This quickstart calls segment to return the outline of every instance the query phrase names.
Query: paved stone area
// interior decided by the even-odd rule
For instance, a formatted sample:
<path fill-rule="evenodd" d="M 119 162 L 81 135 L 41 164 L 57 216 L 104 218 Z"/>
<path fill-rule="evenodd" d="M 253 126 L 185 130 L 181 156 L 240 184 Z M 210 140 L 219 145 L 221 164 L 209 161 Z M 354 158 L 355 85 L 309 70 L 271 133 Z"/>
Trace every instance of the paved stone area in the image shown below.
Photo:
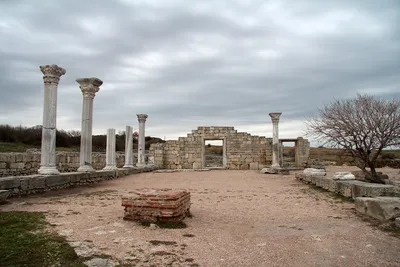
<path fill-rule="evenodd" d="M 89 186 L 46 193 L 44 195 L 13 199 L 12 204 L 0 207 L 5 210 L 47 211 L 49 220 L 57 231 L 66 236 L 70 242 L 89 242 L 90 246 L 84 243 L 96 253 L 81 252 L 85 254 L 107 254 L 118 260 L 145 266 L 239 266 L 400 266 L 400 239 L 378 229 L 361 220 L 355 213 L 354 204 L 330 197 L 327 193 L 316 190 L 295 180 L 294 175 L 281 176 L 261 174 L 257 171 L 235 171 L 215 170 L 205 172 L 142 173 L 103 182 Z M 184 229 L 171 229 L 149 228 L 122 219 L 124 214 L 121 204 L 121 197 L 138 188 L 165 188 L 184 189 L 191 191 L 191 212 L 194 217 L 184 219 L 188 226 Z"/>

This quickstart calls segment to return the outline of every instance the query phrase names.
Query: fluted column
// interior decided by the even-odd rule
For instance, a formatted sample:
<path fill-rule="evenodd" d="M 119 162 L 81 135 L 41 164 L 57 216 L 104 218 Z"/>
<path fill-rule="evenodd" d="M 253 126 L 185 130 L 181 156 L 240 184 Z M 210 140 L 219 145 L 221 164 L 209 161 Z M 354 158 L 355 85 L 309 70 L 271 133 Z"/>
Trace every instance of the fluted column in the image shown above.
<path fill-rule="evenodd" d="M 133 168 L 133 128 L 130 126 L 126 126 L 125 141 L 125 166 L 124 164 L 123 168 Z"/>
<path fill-rule="evenodd" d="M 116 165 L 116 142 L 115 129 L 107 129 L 107 138 L 106 157 L 106 166 L 102 169 L 105 170 L 114 170 L 118 169 Z"/>
<path fill-rule="evenodd" d="M 138 161 L 136 166 L 141 167 L 146 166 L 145 157 L 145 123 L 148 116 L 147 114 L 137 114 L 138 119 L 139 123 L 139 131 L 138 150 Z"/>
<path fill-rule="evenodd" d="M 57 93 L 60 77 L 66 73 L 65 69 L 61 68 L 56 65 L 44 65 L 39 67 L 43 74 L 44 86 L 44 94 L 43 117 L 42 131 L 41 154 L 41 163 L 38 172 L 40 174 L 60 174 L 56 167 L 56 128 L 57 106 Z"/>
<path fill-rule="evenodd" d="M 278 130 L 279 119 L 282 113 L 269 113 L 269 115 L 271 118 L 273 125 L 273 147 L 272 168 L 281 168 L 279 159 L 280 158 L 279 139 L 279 128 Z"/>
<path fill-rule="evenodd" d="M 92 164 L 92 136 L 93 114 L 93 101 L 96 93 L 99 91 L 100 87 L 103 83 L 100 79 L 92 77 L 93 78 L 82 78 L 75 80 L 80 84 L 80 88 L 82 92 L 83 96 L 82 119 L 81 139 L 80 152 L 80 166 L 78 169 L 79 172 L 89 172 L 94 171 Z"/>

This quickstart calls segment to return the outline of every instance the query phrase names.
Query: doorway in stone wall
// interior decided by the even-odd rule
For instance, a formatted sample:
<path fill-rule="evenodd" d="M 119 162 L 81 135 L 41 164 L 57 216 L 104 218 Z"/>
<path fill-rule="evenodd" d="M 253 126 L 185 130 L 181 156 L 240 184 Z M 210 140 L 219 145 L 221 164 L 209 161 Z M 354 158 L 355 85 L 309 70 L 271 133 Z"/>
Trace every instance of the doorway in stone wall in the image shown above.
<path fill-rule="evenodd" d="M 281 156 L 280 161 L 280 165 L 285 168 L 290 169 L 296 169 L 297 167 L 296 151 L 297 149 L 297 139 L 280 139 L 280 150 L 281 148 L 280 154 Z"/>
<path fill-rule="evenodd" d="M 225 143 L 223 139 L 206 139 L 205 141 L 204 139 L 203 158 L 203 167 L 206 168 L 225 168 L 226 166 L 226 154 Z"/>

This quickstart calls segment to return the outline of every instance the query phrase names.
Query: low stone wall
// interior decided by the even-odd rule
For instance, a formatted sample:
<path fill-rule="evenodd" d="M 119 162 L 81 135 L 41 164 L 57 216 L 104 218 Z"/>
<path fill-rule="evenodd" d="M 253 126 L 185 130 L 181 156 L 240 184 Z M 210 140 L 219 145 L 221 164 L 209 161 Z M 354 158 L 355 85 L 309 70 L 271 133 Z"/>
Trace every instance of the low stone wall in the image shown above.
<path fill-rule="evenodd" d="M 105 180 L 109 180 L 128 175 L 137 173 L 153 171 L 157 167 L 143 167 L 145 168 L 124 169 L 120 169 L 113 171 L 104 171 L 102 170 L 94 172 L 76 172 L 62 173 L 58 175 L 34 175 L 20 176 L 4 177 L 0 178 L 0 190 L 7 190 L 10 192 L 10 196 L 16 196 L 32 194 L 76 186 L 99 182 Z"/>
<path fill-rule="evenodd" d="M 36 174 L 40 166 L 41 157 L 41 153 L 0 153 L 0 177 L 11 176 L 15 176 Z M 57 152 L 56 158 L 57 168 L 60 172 L 76 172 L 79 166 L 80 156 L 79 152 Z M 104 168 L 106 164 L 106 153 L 92 153 L 92 165 L 95 170 L 100 170 Z M 122 153 L 116 153 L 116 159 L 117 167 L 122 169 L 125 159 L 125 155 Z M 137 163 L 137 153 L 134 153 L 133 163 Z"/>
<path fill-rule="evenodd" d="M 377 184 L 371 183 L 355 180 L 334 180 L 331 178 L 325 176 L 311 175 L 307 175 L 303 173 L 296 173 L 295 175 L 296 179 L 307 184 L 312 184 L 316 186 L 324 189 L 328 191 L 336 193 L 346 197 L 354 199 L 358 197 L 368 197 L 391 196 L 400 196 L 400 187 L 394 185 L 384 184 Z"/>

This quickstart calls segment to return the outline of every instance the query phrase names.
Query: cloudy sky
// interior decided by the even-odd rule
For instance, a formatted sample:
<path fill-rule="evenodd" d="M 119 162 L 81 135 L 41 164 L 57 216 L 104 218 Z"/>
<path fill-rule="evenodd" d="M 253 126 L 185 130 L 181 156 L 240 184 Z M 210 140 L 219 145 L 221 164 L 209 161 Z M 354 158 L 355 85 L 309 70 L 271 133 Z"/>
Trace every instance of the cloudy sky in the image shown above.
<path fill-rule="evenodd" d="M 255 135 L 272 136 L 272 125 L 268 113 L 281 111 L 280 138 L 303 136 L 305 130 L 304 119 L 335 98 L 352 98 L 358 93 L 367 93 L 386 98 L 400 95 L 400 1 L 344 0 L 321 1 L 313 0 L 279 0 L 275 1 L 257 0 L 92 0 L 26 0 L 0 0 L 0 124 L 32 126 L 42 124 L 43 100 L 43 80 L 39 65 L 56 64 L 66 69 L 66 75 L 62 76 L 59 84 L 57 128 L 69 130 L 80 130 L 81 124 L 82 94 L 75 80 L 82 77 L 97 77 L 104 81 L 94 100 L 94 134 L 103 134 L 108 127 L 124 131 L 126 124 L 138 128 L 136 113 L 147 113 L 146 135 L 170 139 L 185 136 L 199 125 L 230 126 Z"/>

